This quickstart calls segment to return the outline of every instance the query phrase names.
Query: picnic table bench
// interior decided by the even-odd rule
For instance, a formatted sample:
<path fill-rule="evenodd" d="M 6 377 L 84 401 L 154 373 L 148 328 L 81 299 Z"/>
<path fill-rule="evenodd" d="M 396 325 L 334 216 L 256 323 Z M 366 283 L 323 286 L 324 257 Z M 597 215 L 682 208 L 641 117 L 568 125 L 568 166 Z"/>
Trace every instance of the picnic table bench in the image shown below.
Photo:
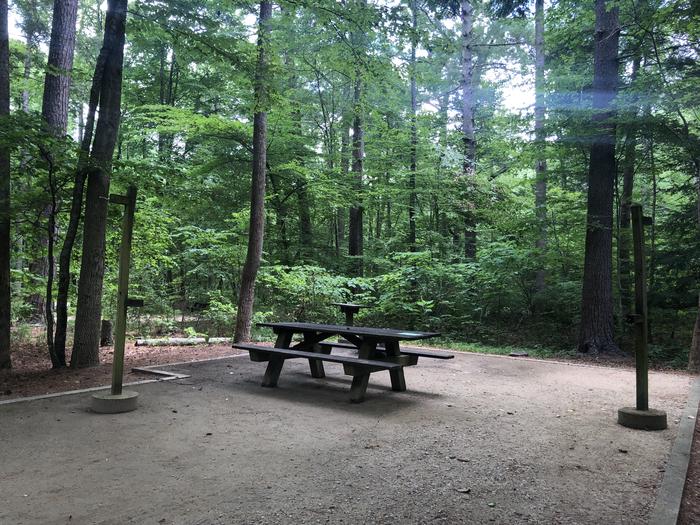
<path fill-rule="evenodd" d="M 363 402 L 371 373 L 389 370 L 393 391 L 405 391 L 406 387 L 403 367 L 416 365 L 419 357 L 446 359 L 453 358 L 452 354 L 424 350 L 416 348 L 400 348 L 400 341 L 420 340 L 439 336 L 440 333 L 408 331 L 391 329 L 293 322 L 281 323 L 259 323 L 258 326 L 271 328 L 278 337 L 274 347 L 252 344 L 234 344 L 235 348 L 249 351 L 251 360 L 257 362 L 268 362 L 262 386 L 269 387 L 276 387 L 285 359 L 308 358 L 312 378 L 325 378 L 324 361 L 343 364 L 345 374 L 353 377 L 350 398 L 351 402 Z M 357 352 L 357 356 L 331 353 L 336 348 L 351 349 Z M 349 343 L 325 342 L 332 336 L 342 336 Z M 295 335 L 301 335 L 302 340 L 292 344 Z"/>

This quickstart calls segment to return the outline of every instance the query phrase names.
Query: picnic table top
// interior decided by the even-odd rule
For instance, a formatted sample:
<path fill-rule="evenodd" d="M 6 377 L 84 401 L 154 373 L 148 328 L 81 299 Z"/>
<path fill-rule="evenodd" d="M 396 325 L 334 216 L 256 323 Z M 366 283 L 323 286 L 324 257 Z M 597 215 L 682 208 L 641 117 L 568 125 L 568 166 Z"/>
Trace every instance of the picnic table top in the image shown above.
<path fill-rule="evenodd" d="M 440 333 L 432 332 L 425 332 L 406 330 L 368 327 L 311 323 L 297 322 L 265 322 L 263 323 L 258 323 L 258 326 L 271 328 L 276 331 L 291 331 L 295 333 L 312 332 L 319 333 L 340 334 L 338 335 L 349 334 L 361 337 L 369 337 L 381 339 L 410 340 L 415 340 L 426 339 L 440 336 Z"/>

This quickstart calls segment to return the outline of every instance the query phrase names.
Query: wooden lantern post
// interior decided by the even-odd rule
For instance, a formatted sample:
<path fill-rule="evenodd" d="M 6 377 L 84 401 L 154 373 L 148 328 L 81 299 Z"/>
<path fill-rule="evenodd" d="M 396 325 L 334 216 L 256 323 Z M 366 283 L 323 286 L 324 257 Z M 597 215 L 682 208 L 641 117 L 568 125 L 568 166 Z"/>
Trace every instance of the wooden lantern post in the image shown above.
<path fill-rule="evenodd" d="M 636 373 L 636 407 L 624 407 L 618 410 L 618 422 L 624 426 L 637 429 L 654 430 L 661 430 L 667 428 L 667 421 L 666 412 L 649 408 L 648 383 L 648 316 L 647 299 L 644 224 L 651 224 L 651 219 L 643 216 L 642 205 L 634 204 L 631 208 L 634 254 L 635 280 L 635 314 L 629 317 L 634 325 L 635 341 Z"/>
<path fill-rule="evenodd" d="M 112 385 L 109 393 L 101 392 L 92 396 L 92 411 L 100 413 L 119 413 L 135 410 L 138 393 L 130 391 L 123 391 L 123 380 L 124 358 L 126 336 L 127 310 L 129 306 L 143 306 L 143 300 L 128 297 L 130 259 L 132 242 L 137 190 L 132 185 L 128 190 L 126 195 L 110 195 L 110 202 L 123 205 L 125 209 L 122 224 L 122 239 L 119 252 L 119 269 L 116 320 L 115 326 L 112 374 Z"/>

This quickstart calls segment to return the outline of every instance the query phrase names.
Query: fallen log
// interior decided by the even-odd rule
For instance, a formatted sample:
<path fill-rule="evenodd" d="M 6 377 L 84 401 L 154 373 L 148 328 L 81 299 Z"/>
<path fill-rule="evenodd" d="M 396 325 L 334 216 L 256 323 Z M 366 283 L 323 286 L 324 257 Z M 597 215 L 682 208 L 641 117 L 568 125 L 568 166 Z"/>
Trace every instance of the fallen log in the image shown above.
<path fill-rule="evenodd" d="M 137 339 L 135 345 L 136 346 L 191 346 L 205 344 L 219 344 L 232 343 L 234 339 L 227 337 L 213 337 L 209 338 L 199 337 L 191 337 L 187 338 L 179 338 Z"/>

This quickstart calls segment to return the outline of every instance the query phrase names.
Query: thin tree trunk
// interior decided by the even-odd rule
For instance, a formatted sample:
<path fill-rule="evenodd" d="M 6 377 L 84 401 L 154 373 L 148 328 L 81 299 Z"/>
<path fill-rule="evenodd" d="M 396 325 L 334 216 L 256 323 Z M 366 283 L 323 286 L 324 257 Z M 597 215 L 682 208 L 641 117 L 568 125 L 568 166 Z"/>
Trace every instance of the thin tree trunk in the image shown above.
<path fill-rule="evenodd" d="M 55 0 L 54 5 L 51 36 L 47 68 L 45 77 L 42 107 L 42 117 L 50 133 L 56 138 L 60 138 L 66 134 L 69 114 L 69 98 L 75 46 L 78 0 Z M 49 164 L 49 190 L 51 201 L 47 210 L 48 222 L 46 241 L 47 249 L 47 258 L 44 266 L 47 278 L 46 293 L 44 302 L 47 344 L 53 368 L 66 367 L 65 347 L 56 348 L 54 335 L 53 300 L 53 286 L 55 270 L 55 261 L 56 215 L 58 211 L 57 190 L 53 171 L 52 152 L 47 148 L 42 151 Z"/>
<path fill-rule="evenodd" d="M 234 338 L 235 342 L 250 341 L 254 301 L 255 281 L 261 261 L 263 246 L 265 214 L 264 206 L 266 175 L 267 126 L 268 88 L 268 67 L 267 48 L 270 35 L 269 20 L 272 13 L 272 3 L 265 1 L 260 2 L 258 49 L 258 54 L 255 78 L 255 102 L 253 152 L 253 163 L 251 187 L 251 206 L 248 245 L 246 259 L 242 272 Z"/>
<path fill-rule="evenodd" d="M 287 208 L 282 195 L 282 190 L 278 174 L 272 173 L 268 173 L 269 176 L 273 194 L 271 198 L 271 203 L 275 213 L 275 224 L 279 238 L 279 244 L 281 251 L 280 260 L 282 264 L 289 265 L 291 261 L 289 246 L 289 240 L 287 230 Z"/>
<path fill-rule="evenodd" d="M 462 112 L 463 156 L 462 177 L 465 188 L 464 217 L 464 253 L 466 258 L 473 259 L 476 255 L 476 229 L 474 196 L 475 190 L 476 160 L 476 142 L 474 128 L 474 91 L 473 78 L 474 74 L 473 53 L 473 7 L 470 0 L 460 0 L 462 30 L 462 54 L 461 58 L 462 78 Z"/>
<path fill-rule="evenodd" d="M 618 55 L 619 33 L 618 8 L 607 4 L 606 0 L 596 0 L 596 13 L 593 94 L 594 124 L 596 129 L 591 148 L 588 179 L 587 221 L 580 329 L 578 347 L 580 352 L 620 352 L 614 340 L 614 327 L 612 285 L 612 242 L 614 185 L 616 173 L 615 144 L 615 112 L 612 105 L 618 89 Z"/>
<path fill-rule="evenodd" d="M 535 5 L 535 87 L 536 91 L 535 112 L 535 134 L 537 153 L 537 159 L 535 165 L 536 178 L 535 183 L 535 209 L 538 228 L 538 237 L 536 243 L 536 248 L 543 257 L 547 253 L 547 166 L 545 146 L 546 133 L 545 128 L 545 60 L 544 37 L 544 0 L 536 0 Z M 542 293 L 546 287 L 546 269 L 542 266 L 536 271 L 535 286 L 536 291 Z M 544 265 L 544 257 L 541 260 Z"/>
<path fill-rule="evenodd" d="M 70 365 L 75 368 L 99 365 L 99 347 L 101 320 L 106 222 L 108 209 L 111 165 L 119 130 L 127 0 L 109 0 L 103 45 L 108 54 L 103 73 L 99 106 L 99 114 L 90 156 L 91 168 L 87 177 L 87 188 L 81 269 L 79 281 L 74 343 Z"/>
<path fill-rule="evenodd" d="M 698 311 L 694 327 L 691 345 L 689 351 L 689 355 L 688 370 L 695 373 L 700 372 L 700 294 L 699 292 L 698 303 Z M 696 208 L 697 214 L 697 221 L 698 229 L 700 229 L 700 158 L 695 157 L 693 161 L 697 198 Z"/>
<path fill-rule="evenodd" d="M 29 113 L 30 107 L 30 98 L 29 85 L 31 78 L 32 54 L 35 45 L 32 39 L 32 35 L 25 35 L 26 39 L 26 51 L 24 61 L 24 69 L 23 76 L 24 84 L 22 92 L 22 101 L 21 108 L 24 113 Z"/>
<path fill-rule="evenodd" d="M 11 369 L 10 339 L 11 315 L 10 266 L 11 255 L 10 234 L 10 153 L 6 147 L 0 147 L 0 369 Z M 9 54 L 8 13 L 8 0 L 0 0 L 0 119 L 7 119 L 10 113 L 10 77 Z"/>
<path fill-rule="evenodd" d="M 362 80 L 357 69 L 354 90 L 354 109 L 352 147 L 352 162 L 354 201 L 350 209 L 349 218 L 348 255 L 355 258 L 351 266 L 351 274 L 360 277 L 363 273 L 362 257 L 363 253 L 363 210 L 362 199 L 364 152 L 363 125 L 361 111 Z"/>
<path fill-rule="evenodd" d="M 45 309 L 47 347 L 53 368 L 61 368 L 66 367 L 65 354 L 59 355 L 56 351 L 54 341 L 54 320 L 52 308 L 53 304 L 52 298 L 53 290 L 55 261 L 54 252 L 56 231 L 57 197 L 57 191 L 55 179 L 55 168 L 50 161 L 48 170 L 49 182 L 49 188 L 51 200 L 47 226 L 47 235 L 48 241 L 47 254 L 48 267 L 46 289 L 46 304 Z"/>
<path fill-rule="evenodd" d="M 344 116 L 343 121 L 341 137 L 341 152 L 340 165 L 343 184 L 347 184 L 349 180 L 350 168 L 350 159 L 351 155 L 350 148 L 350 120 Z M 339 255 L 343 252 L 346 245 L 346 217 L 348 214 L 348 210 L 344 208 L 339 208 L 337 212 L 338 235 Z"/>
<path fill-rule="evenodd" d="M 408 242 L 410 251 L 416 251 L 416 213 L 417 201 L 416 186 L 417 164 L 417 146 L 418 142 L 417 131 L 417 92 L 416 69 L 416 52 L 418 36 L 417 19 L 417 5 L 416 0 L 411 0 L 411 15 L 412 19 L 411 34 L 411 56 L 409 64 L 410 80 L 411 108 L 411 124 L 410 157 L 409 192 L 408 215 Z"/>
<path fill-rule="evenodd" d="M 618 251 L 619 278 L 620 312 L 623 347 L 628 346 L 628 340 L 631 335 L 626 321 L 628 314 L 632 313 L 632 285 L 630 251 L 631 247 L 631 209 L 636 161 L 637 131 L 637 125 L 633 122 L 628 125 L 625 142 L 622 173 L 623 177 L 620 201 Z M 633 59 L 631 78 L 632 83 L 636 79 L 641 62 L 639 55 Z M 629 118 L 633 119 L 637 117 L 636 106 Z"/>

